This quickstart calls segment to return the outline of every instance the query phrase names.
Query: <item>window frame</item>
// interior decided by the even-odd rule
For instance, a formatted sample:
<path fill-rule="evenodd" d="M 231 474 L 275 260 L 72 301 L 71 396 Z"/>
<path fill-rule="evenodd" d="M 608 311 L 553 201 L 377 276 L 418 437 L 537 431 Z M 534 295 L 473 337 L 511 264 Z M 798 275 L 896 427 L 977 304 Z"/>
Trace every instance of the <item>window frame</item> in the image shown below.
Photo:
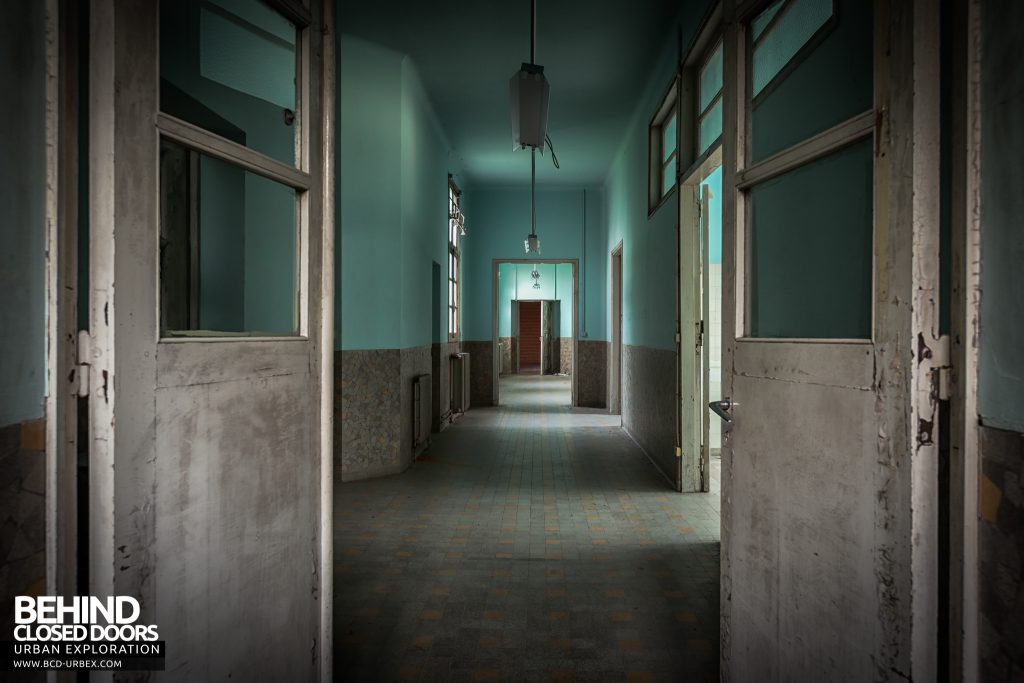
<path fill-rule="evenodd" d="M 295 161 L 290 164 L 161 111 L 158 96 L 155 123 L 158 139 L 166 139 L 181 145 L 187 150 L 217 159 L 295 190 L 295 206 L 294 307 L 292 332 L 270 335 L 254 332 L 233 332 L 221 330 L 164 330 L 162 311 L 163 305 L 159 298 L 161 274 L 157 268 L 158 287 L 157 314 L 157 337 L 162 342 L 199 342 L 222 339 L 261 341 L 278 341 L 284 339 L 308 340 L 310 323 L 308 309 L 308 273 L 309 237 L 311 214 L 311 191 L 315 186 L 310 167 L 310 132 L 313 121 L 310 117 L 312 83 L 309 78 L 312 69 L 311 38 L 312 15 L 304 5 L 296 0 L 264 0 L 269 7 L 293 23 L 296 29 L 295 62 L 296 95 L 295 128 Z"/>
<path fill-rule="evenodd" d="M 756 105 L 807 58 L 826 38 L 838 22 L 837 0 L 832 0 L 833 14 L 765 86 L 757 95 L 753 95 L 753 59 L 755 44 L 752 34 L 752 22 L 776 0 L 760 0 L 752 3 L 738 15 L 737 67 L 740 71 L 728 95 L 732 99 L 737 118 L 737 130 L 745 132 L 739 146 L 739 156 L 735 176 L 736 245 L 737 261 L 734 276 L 736 315 L 733 335 L 735 341 L 778 342 L 809 344 L 824 343 L 875 344 L 875 325 L 877 321 L 876 291 L 877 245 L 872 246 L 872 291 L 871 332 L 869 338 L 850 338 L 838 339 L 787 337 L 756 337 L 750 335 L 751 317 L 750 246 L 752 237 L 752 215 L 750 209 L 750 191 L 756 186 L 830 156 L 866 138 L 873 139 L 877 145 L 879 114 L 876 100 L 869 109 L 756 162 L 752 162 L 750 123 Z M 783 14 L 783 7 L 758 38 L 763 38 L 776 20 Z M 877 188 L 878 178 L 876 174 L 873 186 Z M 872 172 L 877 173 L 877 160 Z"/>
<path fill-rule="evenodd" d="M 749 13 L 744 16 L 745 34 L 744 56 L 746 61 L 747 85 L 746 97 L 751 109 L 755 109 L 765 99 L 824 42 L 827 37 L 835 28 L 838 22 L 838 9 L 836 0 L 831 0 L 832 11 L 830 16 L 793 55 L 783 66 L 762 88 L 755 96 L 753 92 L 754 69 L 753 62 L 757 48 L 791 9 L 794 0 L 765 0 L 759 7 L 751 7 Z M 783 5 L 770 20 L 758 36 L 754 38 L 752 28 L 753 21 L 777 1 Z"/>
<path fill-rule="evenodd" d="M 680 182 L 694 174 L 722 146 L 724 132 L 702 153 L 698 153 L 701 115 L 708 113 L 715 105 L 714 99 L 703 111 L 699 109 L 699 81 L 701 73 L 721 43 L 723 51 L 723 83 L 720 95 L 724 110 L 724 94 L 727 82 L 724 64 L 725 48 L 725 23 L 723 19 L 722 2 L 714 2 L 709 7 L 684 54 L 681 65 L 681 93 L 680 98 L 681 108 L 689 113 L 693 118 L 689 125 L 680 131 L 681 158 L 686 166 L 680 170 Z"/>
<path fill-rule="evenodd" d="M 448 183 L 448 231 L 447 235 L 448 253 L 448 303 L 447 307 L 448 317 L 448 342 L 459 341 L 461 332 L 461 281 L 460 277 L 461 261 L 461 253 L 459 241 L 462 231 L 458 218 L 462 214 L 461 207 L 462 192 L 454 182 L 453 178 L 449 174 Z"/>
<path fill-rule="evenodd" d="M 677 188 L 680 170 L 680 133 L 683 123 L 680 114 L 682 110 L 679 104 L 680 80 L 678 74 L 674 74 L 669 83 L 649 123 L 649 172 L 648 176 L 649 196 L 648 217 L 652 216 L 672 195 Z M 664 155 L 664 129 L 674 116 L 676 123 L 675 147 L 667 159 Z M 667 191 L 663 190 L 666 170 L 674 160 L 675 171 L 672 185 Z"/>
<path fill-rule="evenodd" d="M 705 108 L 700 109 L 701 89 L 701 75 L 712 59 L 717 51 L 721 50 L 724 61 L 724 37 L 720 32 L 716 32 L 710 43 L 710 47 L 702 52 L 698 61 L 692 71 L 694 96 L 693 100 L 694 118 L 692 134 L 695 155 L 700 161 L 708 157 L 717 147 L 721 145 L 724 132 L 724 120 L 723 124 L 723 131 L 708 145 L 707 149 L 700 151 L 700 140 L 701 124 L 715 106 L 721 103 L 724 108 L 725 77 L 724 64 L 722 83 L 717 92 L 711 99 Z"/>

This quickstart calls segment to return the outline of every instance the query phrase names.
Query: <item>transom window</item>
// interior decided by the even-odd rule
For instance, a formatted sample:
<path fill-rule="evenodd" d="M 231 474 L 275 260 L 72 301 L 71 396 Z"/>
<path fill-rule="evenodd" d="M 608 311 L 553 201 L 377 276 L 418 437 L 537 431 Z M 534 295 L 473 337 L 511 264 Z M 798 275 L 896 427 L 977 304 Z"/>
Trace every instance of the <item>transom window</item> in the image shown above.
<path fill-rule="evenodd" d="M 755 98 L 770 85 L 783 70 L 825 25 L 834 15 L 833 0 L 780 0 L 767 8 L 751 22 L 750 30 L 753 43 L 751 96 Z"/>
<path fill-rule="evenodd" d="M 698 80 L 698 105 L 697 109 L 698 131 L 698 156 L 704 153 L 720 138 L 722 131 L 723 45 L 719 42 L 701 68 Z"/>
<path fill-rule="evenodd" d="M 650 146 L 649 191 L 649 212 L 656 210 L 675 187 L 679 160 L 678 139 L 679 122 L 677 100 L 678 82 L 674 80 L 663 98 L 651 122 L 649 130 Z"/>
<path fill-rule="evenodd" d="M 461 193 L 449 176 L 449 207 L 448 240 L 449 262 L 448 309 L 449 319 L 448 323 L 449 335 L 449 341 L 458 340 L 460 332 L 459 325 L 460 291 L 459 292 L 460 256 L 459 238 L 464 232 L 464 217 L 461 210 Z"/>

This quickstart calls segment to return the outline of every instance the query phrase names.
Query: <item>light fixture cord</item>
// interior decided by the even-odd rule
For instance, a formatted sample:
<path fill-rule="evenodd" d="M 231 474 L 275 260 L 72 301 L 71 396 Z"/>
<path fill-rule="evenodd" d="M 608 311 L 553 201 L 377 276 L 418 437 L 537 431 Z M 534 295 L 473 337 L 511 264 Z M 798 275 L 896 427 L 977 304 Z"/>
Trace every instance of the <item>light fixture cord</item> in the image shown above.
<path fill-rule="evenodd" d="M 530 55 L 530 63 L 535 64 L 536 27 L 536 0 L 531 0 L 531 32 Z"/>
<path fill-rule="evenodd" d="M 536 149 L 534 147 L 531 151 L 531 211 L 532 215 L 531 230 L 531 236 L 536 236 L 536 218 L 535 195 L 536 170 L 535 163 Z"/>

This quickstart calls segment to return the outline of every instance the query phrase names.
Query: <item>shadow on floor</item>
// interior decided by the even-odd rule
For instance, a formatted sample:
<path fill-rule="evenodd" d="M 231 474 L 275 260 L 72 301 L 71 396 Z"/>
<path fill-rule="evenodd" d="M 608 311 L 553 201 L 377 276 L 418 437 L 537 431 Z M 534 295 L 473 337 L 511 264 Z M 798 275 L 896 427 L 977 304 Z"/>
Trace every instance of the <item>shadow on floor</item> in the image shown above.
<path fill-rule="evenodd" d="M 403 475 L 338 485 L 335 516 L 335 675 L 338 680 L 504 681 L 579 680 L 718 680 L 719 510 L 717 495 L 673 493 L 636 445 L 618 427 L 617 416 L 520 405 L 473 411 L 436 438 L 424 457 Z"/>

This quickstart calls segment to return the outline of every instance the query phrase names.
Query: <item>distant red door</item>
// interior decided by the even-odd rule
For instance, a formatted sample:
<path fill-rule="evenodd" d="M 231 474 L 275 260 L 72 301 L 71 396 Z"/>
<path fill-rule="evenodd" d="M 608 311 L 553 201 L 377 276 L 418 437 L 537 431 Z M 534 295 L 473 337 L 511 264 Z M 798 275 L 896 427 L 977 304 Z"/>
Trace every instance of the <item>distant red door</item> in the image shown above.
<path fill-rule="evenodd" d="M 519 357 L 519 374 L 541 374 L 541 302 L 537 301 L 519 302 L 519 337 L 518 341 Z"/>

